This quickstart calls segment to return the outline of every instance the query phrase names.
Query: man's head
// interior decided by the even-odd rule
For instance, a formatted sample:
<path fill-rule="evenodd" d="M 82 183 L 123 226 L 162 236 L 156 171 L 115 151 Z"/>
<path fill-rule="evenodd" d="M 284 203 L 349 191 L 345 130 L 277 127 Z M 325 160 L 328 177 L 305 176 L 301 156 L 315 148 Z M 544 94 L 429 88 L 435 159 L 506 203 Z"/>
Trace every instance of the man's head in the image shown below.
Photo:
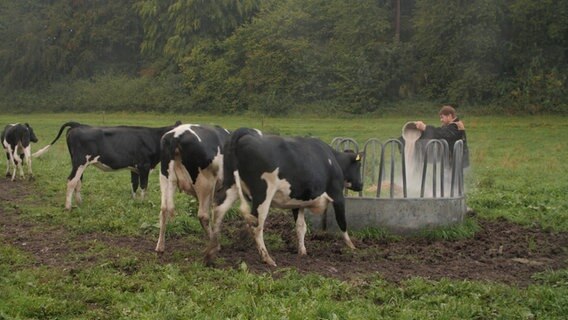
<path fill-rule="evenodd" d="M 440 120 L 444 125 L 450 124 L 456 117 L 456 113 L 455 108 L 449 105 L 444 105 L 440 110 L 439 112 Z"/>

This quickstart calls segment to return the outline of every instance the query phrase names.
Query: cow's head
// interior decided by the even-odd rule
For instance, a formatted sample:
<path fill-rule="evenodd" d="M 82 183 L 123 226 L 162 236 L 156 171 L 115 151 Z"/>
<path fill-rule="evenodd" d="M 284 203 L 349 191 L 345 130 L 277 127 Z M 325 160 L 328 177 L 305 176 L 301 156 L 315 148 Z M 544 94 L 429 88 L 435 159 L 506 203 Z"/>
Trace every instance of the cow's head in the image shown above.
<path fill-rule="evenodd" d="M 352 151 L 348 150 L 343 153 L 348 156 L 348 161 L 346 165 L 344 165 L 343 171 L 345 183 L 346 187 L 354 191 L 361 191 L 363 187 L 363 183 L 361 177 L 361 165 L 362 161 L 363 153 L 356 153 Z"/>
<path fill-rule="evenodd" d="M 38 142 L 38 139 L 35 134 L 32 127 L 27 123 L 25 123 L 25 125 L 27 128 L 30 134 L 30 141 L 36 143 Z"/>

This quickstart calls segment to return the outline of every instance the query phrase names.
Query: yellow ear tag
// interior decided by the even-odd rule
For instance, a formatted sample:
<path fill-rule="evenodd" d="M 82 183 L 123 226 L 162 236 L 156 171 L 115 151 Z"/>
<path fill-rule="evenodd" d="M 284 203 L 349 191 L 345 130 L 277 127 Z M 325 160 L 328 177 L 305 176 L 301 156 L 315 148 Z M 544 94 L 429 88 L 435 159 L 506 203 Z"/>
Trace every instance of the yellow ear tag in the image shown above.
<path fill-rule="evenodd" d="M 361 159 L 360 153 L 359 155 L 358 153 L 355 160 L 358 161 L 362 160 Z"/>

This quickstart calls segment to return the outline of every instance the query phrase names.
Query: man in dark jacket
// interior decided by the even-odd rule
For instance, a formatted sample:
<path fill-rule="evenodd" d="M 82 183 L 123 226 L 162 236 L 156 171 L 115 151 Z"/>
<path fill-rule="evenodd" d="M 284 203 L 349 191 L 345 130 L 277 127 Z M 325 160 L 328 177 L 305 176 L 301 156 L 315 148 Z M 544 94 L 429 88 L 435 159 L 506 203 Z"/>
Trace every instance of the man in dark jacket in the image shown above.
<path fill-rule="evenodd" d="M 440 139 L 447 140 L 451 157 L 453 153 L 453 147 L 456 141 L 463 140 L 463 168 L 467 168 L 469 165 L 469 155 L 465 130 L 463 123 L 457 116 L 454 108 L 449 105 L 444 105 L 439 112 L 440 120 L 442 123 L 442 127 L 435 127 L 431 125 L 427 125 L 421 121 L 415 121 L 416 128 L 423 132 L 419 140 Z"/>

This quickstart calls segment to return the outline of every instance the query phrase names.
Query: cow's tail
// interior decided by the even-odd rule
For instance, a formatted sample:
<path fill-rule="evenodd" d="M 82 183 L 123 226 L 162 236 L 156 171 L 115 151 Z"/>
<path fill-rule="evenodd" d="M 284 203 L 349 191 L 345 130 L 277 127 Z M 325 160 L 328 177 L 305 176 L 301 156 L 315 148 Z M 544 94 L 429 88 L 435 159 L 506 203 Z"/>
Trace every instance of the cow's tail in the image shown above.
<path fill-rule="evenodd" d="M 248 128 L 240 128 L 231 133 L 229 145 L 225 152 L 223 165 L 224 179 L 224 183 L 225 187 L 229 187 L 235 183 L 235 178 L 232 174 L 238 169 L 238 158 L 236 155 L 238 148 L 238 144 L 240 139 L 245 136 L 254 136 L 258 137 L 262 136 L 262 132 L 256 129 Z"/>
<path fill-rule="evenodd" d="M 82 125 L 80 123 L 71 121 L 71 122 L 64 123 L 61 127 L 58 134 L 52 142 L 46 146 L 36 152 L 32 154 L 32 157 L 38 157 L 46 153 L 49 149 L 60 137 L 62 133 L 66 127 L 73 128 L 77 127 Z"/>
<path fill-rule="evenodd" d="M 176 148 L 178 143 L 177 138 L 175 138 L 173 133 L 166 133 L 162 138 L 160 143 L 161 145 L 160 151 L 161 155 L 160 156 L 161 174 L 165 176 L 169 176 L 169 174 L 175 174 L 175 172 L 169 173 L 168 170 L 170 161 L 174 159 L 175 157 Z"/>

